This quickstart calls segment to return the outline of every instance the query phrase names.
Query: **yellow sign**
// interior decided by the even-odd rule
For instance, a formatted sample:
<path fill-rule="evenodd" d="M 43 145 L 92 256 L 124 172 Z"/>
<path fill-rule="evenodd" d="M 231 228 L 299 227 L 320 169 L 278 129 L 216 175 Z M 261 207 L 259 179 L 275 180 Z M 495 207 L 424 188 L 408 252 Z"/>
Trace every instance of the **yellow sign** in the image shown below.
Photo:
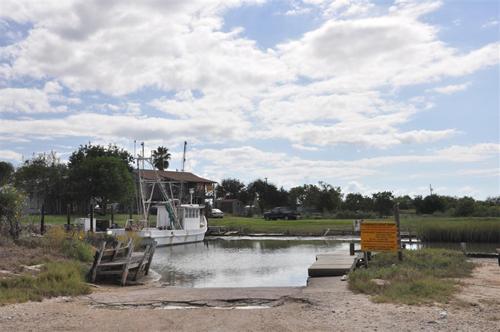
<path fill-rule="evenodd" d="M 396 224 L 390 223 L 361 223 L 361 251 L 398 251 L 398 241 L 397 228 Z"/>

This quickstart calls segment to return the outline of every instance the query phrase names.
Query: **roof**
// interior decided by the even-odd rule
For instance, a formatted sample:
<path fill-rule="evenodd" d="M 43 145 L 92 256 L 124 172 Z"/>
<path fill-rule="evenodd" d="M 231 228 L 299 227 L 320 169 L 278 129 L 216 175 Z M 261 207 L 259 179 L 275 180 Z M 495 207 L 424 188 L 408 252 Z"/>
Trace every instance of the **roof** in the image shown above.
<path fill-rule="evenodd" d="M 167 181 L 189 182 L 194 183 L 207 183 L 205 184 L 217 183 L 214 181 L 200 177 L 190 172 L 174 171 L 169 171 L 141 170 L 142 178 L 149 180 L 155 180 L 157 173 L 161 180 Z"/>

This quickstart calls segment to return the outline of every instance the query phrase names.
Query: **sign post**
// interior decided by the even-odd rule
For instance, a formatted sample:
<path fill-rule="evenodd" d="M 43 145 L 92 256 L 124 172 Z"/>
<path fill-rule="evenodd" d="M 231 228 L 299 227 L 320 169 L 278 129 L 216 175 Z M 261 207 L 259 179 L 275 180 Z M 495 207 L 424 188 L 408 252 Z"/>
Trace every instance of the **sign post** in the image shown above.
<path fill-rule="evenodd" d="M 403 258 L 401 247 L 401 238 L 400 223 L 399 204 L 400 203 L 396 203 L 394 207 L 395 223 L 396 221 L 397 229 L 398 249 L 398 260 L 402 262 Z"/>
<path fill-rule="evenodd" d="M 369 223 L 363 222 L 361 225 L 361 250 L 366 252 L 371 251 L 390 251 L 394 252 L 398 251 L 398 244 L 397 225 L 394 223 Z"/>

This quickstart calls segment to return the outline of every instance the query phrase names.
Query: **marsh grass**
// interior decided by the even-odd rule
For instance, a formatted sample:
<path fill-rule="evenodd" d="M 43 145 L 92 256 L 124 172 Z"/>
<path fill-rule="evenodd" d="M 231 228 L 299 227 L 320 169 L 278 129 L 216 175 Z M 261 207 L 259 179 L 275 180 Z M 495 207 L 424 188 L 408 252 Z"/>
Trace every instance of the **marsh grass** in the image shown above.
<path fill-rule="evenodd" d="M 374 302 L 388 302 L 412 304 L 439 302 L 447 302 L 456 290 L 458 283 L 457 278 L 470 276 L 474 265 L 466 260 L 465 256 L 460 252 L 442 249 L 423 249 L 412 251 L 404 251 L 404 261 L 399 262 L 395 253 L 380 253 L 374 256 L 367 269 L 359 269 L 349 274 L 349 288 L 354 291 L 371 295 Z M 380 278 L 383 282 L 375 282 Z"/>
<path fill-rule="evenodd" d="M 418 237 L 425 242 L 477 242 L 500 243 L 500 218 L 422 218 L 413 222 L 408 226 L 416 231 Z"/>
<path fill-rule="evenodd" d="M 53 262 L 45 264 L 40 273 L 33 275 L 26 273 L 19 277 L 13 278 L 0 279 L 0 305 L 30 301 L 40 301 L 44 298 L 59 296 L 73 296 L 90 293 L 90 289 L 84 280 L 85 269 L 78 262 L 63 261 L 65 262 Z"/>

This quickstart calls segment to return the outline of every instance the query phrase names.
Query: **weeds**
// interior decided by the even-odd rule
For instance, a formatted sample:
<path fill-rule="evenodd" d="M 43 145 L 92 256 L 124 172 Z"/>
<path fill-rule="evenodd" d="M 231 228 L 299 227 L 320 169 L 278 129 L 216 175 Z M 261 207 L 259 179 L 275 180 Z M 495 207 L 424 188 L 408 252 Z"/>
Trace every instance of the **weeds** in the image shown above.
<path fill-rule="evenodd" d="M 26 274 L 16 278 L 0 279 L 0 304 L 4 304 L 31 301 L 41 301 L 44 297 L 67 296 L 73 296 L 90 293 L 90 289 L 84 281 L 84 270 L 79 263 L 65 261 L 67 262 L 54 262 L 44 265 L 41 272 L 34 276 Z"/>
<path fill-rule="evenodd" d="M 349 288 L 354 291 L 372 295 L 375 302 L 391 302 L 411 304 L 448 301 L 455 290 L 458 282 L 451 278 L 456 278 L 469 276 L 473 268 L 473 264 L 467 261 L 464 255 L 456 251 L 441 249 L 422 249 L 414 251 L 405 251 L 403 261 L 399 262 L 395 253 L 381 253 L 374 256 L 367 269 L 359 269 L 351 273 L 349 277 Z"/>

